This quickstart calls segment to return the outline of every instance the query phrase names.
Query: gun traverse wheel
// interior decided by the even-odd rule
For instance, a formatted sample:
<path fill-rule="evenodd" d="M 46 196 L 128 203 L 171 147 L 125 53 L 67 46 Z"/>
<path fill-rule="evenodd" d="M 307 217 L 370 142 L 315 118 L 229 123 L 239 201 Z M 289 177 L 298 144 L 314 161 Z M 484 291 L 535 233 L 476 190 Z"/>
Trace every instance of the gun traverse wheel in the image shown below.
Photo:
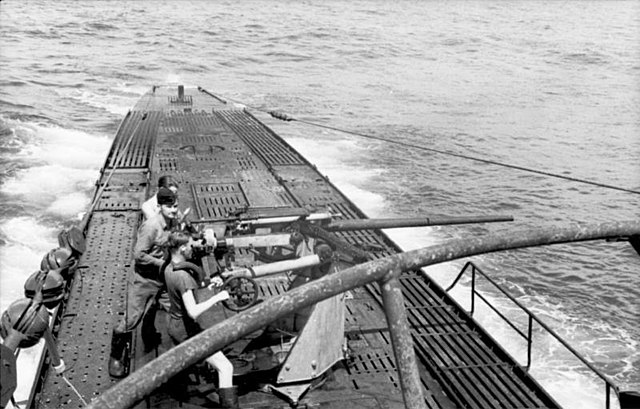
<path fill-rule="evenodd" d="M 223 301 L 223 305 L 228 309 L 232 311 L 242 311 L 254 305 L 258 296 L 258 287 L 256 283 L 253 279 L 244 277 L 233 277 L 226 280 L 223 284 L 222 289 L 228 291 L 230 298 L 227 300 Z"/>

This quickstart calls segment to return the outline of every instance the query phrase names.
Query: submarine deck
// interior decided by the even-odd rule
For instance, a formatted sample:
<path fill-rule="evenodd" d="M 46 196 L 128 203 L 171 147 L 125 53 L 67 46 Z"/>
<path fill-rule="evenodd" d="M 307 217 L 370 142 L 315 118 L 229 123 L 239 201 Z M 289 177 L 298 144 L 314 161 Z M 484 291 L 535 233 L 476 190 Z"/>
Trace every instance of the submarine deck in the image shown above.
<path fill-rule="evenodd" d="M 133 271 L 132 249 L 140 219 L 140 206 L 154 190 L 158 175 L 171 175 L 180 183 L 180 208 L 195 211 L 192 219 L 218 219 L 243 207 L 329 209 L 343 219 L 359 219 L 367 217 L 308 162 L 282 139 L 245 110 L 233 107 L 201 91 L 187 88 L 184 98 L 179 98 L 175 89 L 153 88 L 122 121 L 97 185 L 98 189 L 105 182 L 110 171 L 115 170 L 88 224 L 87 250 L 80 260 L 65 306 L 56 326 L 58 349 L 68 368 L 65 375 L 87 402 L 116 383 L 107 371 L 112 329 L 125 308 L 128 279 Z M 558 408 L 554 400 L 441 289 L 420 271 L 402 274 L 401 283 L 420 372 L 426 408 Z M 347 296 L 346 333 L 352 358 L 335 368 L 329 383 L 303 395 L 297 407 L 341 407 L 383 408 L 404 407 L 380 291 L 376 284 L 351 291 Z M 49 370 L 42 375 L 34 402 L 36 408 L 77 408 L 83 405 L 59 376 Z M 347 242 L 376 248 L 375 257 L 383 257 L 400 251 L 381 231 L 362 231 L 336 233 Z M 240 406 L 244 408 L 286 407 L 286 402 L 269 394 L 252 392 L 240 395 Z M 167 394 L 159 391 L 137 406 L 160 408 L 199 406 L 174 400 Z M 138 344 L 132 362 L 132 371 L 169 347 L 165 334 L 164 343 L 159 349 L 146 354 Z M 264 296 L 282 291 L 276 280 L 260 288 Z"/>

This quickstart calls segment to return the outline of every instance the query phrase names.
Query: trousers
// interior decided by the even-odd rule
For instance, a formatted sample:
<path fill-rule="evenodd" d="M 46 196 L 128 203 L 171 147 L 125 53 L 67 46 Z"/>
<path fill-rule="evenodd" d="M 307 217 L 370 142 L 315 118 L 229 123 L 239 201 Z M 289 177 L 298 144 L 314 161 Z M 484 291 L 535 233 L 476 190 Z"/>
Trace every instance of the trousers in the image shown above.
<path fill-rule="evenodd" d="M 170 304 L 165 284 L 159 281 L 141 276 L 138 272 L 134 272 L 133 277 L 133 281 L 129 283 L 127 291 L 127 298 L 125 315 L 120 320 L 114 330 L 115 333 L 123 333 L 131 331 L 137 327 L 148 312 L 158 304 L 164 311 L 169 311 Z"/>

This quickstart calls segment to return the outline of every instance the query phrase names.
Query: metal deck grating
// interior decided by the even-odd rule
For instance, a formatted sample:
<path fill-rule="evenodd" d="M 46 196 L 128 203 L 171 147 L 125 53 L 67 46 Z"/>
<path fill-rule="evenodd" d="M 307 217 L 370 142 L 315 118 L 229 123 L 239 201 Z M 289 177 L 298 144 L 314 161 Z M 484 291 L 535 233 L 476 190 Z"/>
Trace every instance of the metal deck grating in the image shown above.
<path fill-rule="evenodd" d="M 141 195 L 139 194 L 121 195 L 116 195 L 104 194 L 101 198 L 95 210 L 98 211 L 114 211 L 139 210 L 141 205 L 141 200 L 140 202 Z"/>
<path fill-rule="evenodd" d="M 196 110 L 181 112 L 179 107 L 167 107 L 167 92 L 145 96 L 137 107 L 154 110 L 136 133 L 138 137 L 127 150 L 123 163 L 126 169 L 150 170 L 149 178 L 155 181 L 160 174 L 171 174 L 179 181 L 181 193 L 191 190 L 198 217 L 218 219 L 254 203 L 276 206 L 290 205 L 329 209 L 345 219 L 364 218 L 363 214 L 284 141 L 246 112 L 237 110 L 208 112 Z M 425 392 L 425 400 L 429 408 L 475 407 L 482 408 L 533 407 L 555 406 L 523 371 L 511 362 L 500 348 L 437 288 L 433 288 L 418 271 L 403 274 L 401 279 Z M 123 260 L 130 260 L 132 244 L 138 221 L 137 211 L 112 211 L 135 208 L 135 198 L 143 196 L 148 180 L 141 171 L 136 179 L 116 174 L 111 184 L 114 190 L 100 205 L 103 211 L 95 213 L 91 222 L 89 251 L 83 257 L 69 302 L 71 315 L 62 317 L 59 344 L 64 347 L 63 359 L 85 360 L 94 356 L 92 368 L 73 368 L 72 381 L 87 399 L 112 384 L 106 369 L 111 329 L 123 308 L 122 299 L 126 293 L 124 285 L 130 266 L 121 264 Z M 344 372 L 345 382 L 338 383 L 340 391 L 317 389 L 300 403 L 329 408 L 347 406 L 378 408 L 403 407 L 378 286 L 374 284 L 350 292 L 354 297 L 347 301 L 347 334 L 354 358 L 353 365 L 344 370 L 336 370 L 334 375 Z M 80 407 L 66 393 L 66 385 L 52 384 L 61 380 L 50 374 L 45 382 L 38 407 Z M 394 252 L 396 247 L 384 236 L 371 231 L 337 232 L 339 237 L 351 243 L 368 243 L 382 248 L 373 257 Z M 121 149 L 141 117 L 141 112 L 133 112 L 122 124 L 107 162 Z M 275 295 L 287 289 L 287 280 L 261 285 L 261 296 Z M 253 407 L 273 407 L 273 401 L 258 393 L 251 396 Z M 175 407 L 175 402 L 156 403 L 160 406 Z M 202 95 L 195 93 L 192 101 L 201 101 Z M 444 389 L 454 403 L 442 394 Z M 134 191 L 127 191 L 127 182 Z"/>
<path fill-rule="evenodd" d="M 401 280 L 407 303 L 414 305 L 426 299 L 435 303 L 426 308 L 409 308 L 408 312 L 418 356 L 431 363 L 430 367 L 450 390 L 456 400 L 465 407 L 476 407 L 480 408 L 493 407 L 526 407 L 537 408 L 553 406 L 546 396 L 538 396 L 527 375 L 498 349 L 488 347 L 493 343 L 484 334 L 484 333 L 461 316 L 454 307 L 439 297 L 431 287 L 420 277 Z"/>
<path fill-rule="evenodd" d="M 107 370 L 112 328 L 124 308 L 127 277 L 132 267 L 124 262 L 131 259 L 131 248 L 138 217 L 137 212 L 122 212 L 113 214 L 99 213 L 95 214 L 89 227 L 88 238 L 88 250 L 82 257 L 72 285 L 66 309 L 59 325 L 58 349 L 67 367 L 65 375 L 87 402 L 115 383 L 109 376 Z M 79 408 L 83 407 L 80 401 L 59 376 L 50 370 L 44 381 L 42 392 L 39 397 L 39 406 L 47 408 Z M 119 236 L 119 242 L 112 241 Z"/>
<path fill-rule="evenodd" d="M 220 219 L 225 218 L 239 210 L 247 206 L 248 203 L 238 183 L 210 183 L 208 184 L 192 184 L 192 190 L 199 218 L 210 219 Z"/>
<path fill-rule="evenodd" d="M 276 135 L 264 125 L 257 121 L 250 115 L 244 111 L 229 111 L 216 111 L 215 114 L 220 116 L 249 146 L 255 154 L 263 158 L 264 162 L 269 166 L 280 165 L 297 165 L 304 164 L 302 157 L 285 143 L 281 138 Z"/>
<path fill-rule="evenodd" d="M 88 263 L 95 260 L 114 261 L 112 262 L 121 263 L 130 260 L 132 256 L 133 241 L 138 224 L 139 216 L 137 212 L 101 212 L 95 214 L 92 218 L 88 235 L 87 250 L 81 259 L 81 263 Z M 95 238 L 93 234 L 98 234 Z"/>
<path fill-rule="evenodd" d="M 117 134 L 106 162 L 106 168 L 111 170 L 111 163 L 117 159 L 121 152 L 127 145 L 127 150 L 116 165 L 119 168 L 145 168 L 149 166 L 149 161 L 152 149 L 155 142 L 155 137 L 161 116 L 161 112 L 149 112 L 146 120 L 142 122 L 142 113 L 138 111 L 134 111 L 130 115 L 123 123 L 118 134 Z M 130 138 L 131 134 L 135 131 L 135 136 Z"/>

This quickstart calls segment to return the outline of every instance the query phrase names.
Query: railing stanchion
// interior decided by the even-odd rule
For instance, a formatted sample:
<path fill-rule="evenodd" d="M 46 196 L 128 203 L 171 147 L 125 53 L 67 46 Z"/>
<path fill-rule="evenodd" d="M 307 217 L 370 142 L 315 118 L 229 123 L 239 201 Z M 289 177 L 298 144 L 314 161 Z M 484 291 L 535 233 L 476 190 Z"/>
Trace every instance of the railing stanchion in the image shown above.
<path fill-rule="evenodd" d="M 409 409 L 421 409 L 426 408 L 413 343 L 409 327 L 404 303 L 404 299 L 398 278 L 392 278 L 388 280 L 379 282 L 381 287 L 385 313 L 391 337 L 396 363 L 398 373 L 401 385 L 405 407 Z"/>
<path fill-rule="evenodd" d="M 528 315 L 528 334 L 527 339 L 528 343 L 527 350 L 527 371 L 529 371 L 531 363 L 532 347 L 532 335 L 533 317 L 530 315 Z"/>
<path fill-rule="evenodd" d="M 470 314 L 473 318 L 475 307 L 475 287 L 476 273 L 476 269 L 475 265 L 472 264 L 472 275 L 471 296 L 471 305 Z"/>

